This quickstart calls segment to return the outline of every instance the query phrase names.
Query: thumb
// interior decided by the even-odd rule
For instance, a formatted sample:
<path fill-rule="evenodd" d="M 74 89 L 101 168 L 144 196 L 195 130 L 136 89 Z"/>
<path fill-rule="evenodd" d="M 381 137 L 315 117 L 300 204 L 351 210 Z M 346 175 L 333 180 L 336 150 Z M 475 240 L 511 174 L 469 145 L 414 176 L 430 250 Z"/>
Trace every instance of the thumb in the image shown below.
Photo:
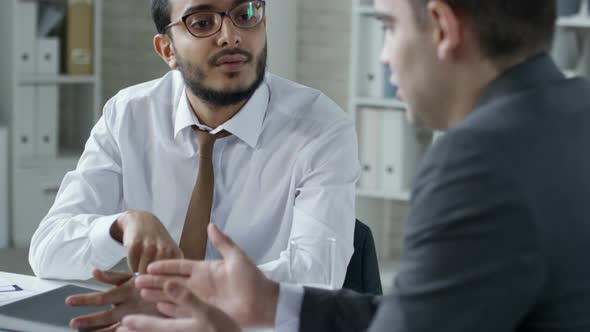
<path fill-rule="evenodd" d="M 209 224 L 208 229 L 208 234 L 209 238 L 216 249 L 220 252 L 224 259 L 228 259 L 229 258 L 237 255 L 242 256 L 246 256 L 240 249 L 233 241 L 230 237 L 221 232 L 217 226 L 213 224 Z"/>

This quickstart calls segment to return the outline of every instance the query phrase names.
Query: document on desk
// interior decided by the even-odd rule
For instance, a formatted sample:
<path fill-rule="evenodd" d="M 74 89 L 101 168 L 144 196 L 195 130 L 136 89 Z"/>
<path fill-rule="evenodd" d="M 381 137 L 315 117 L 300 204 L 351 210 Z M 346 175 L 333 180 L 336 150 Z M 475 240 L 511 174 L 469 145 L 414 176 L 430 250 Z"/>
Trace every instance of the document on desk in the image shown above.
<path fill-rule="evenodd" d="M 0 306 L 34 295 L 35 293 L 31 291 L 23 289 L 19 285 L 4 277 L 0 274 Z"/>
<path fill-rule="evenodd" d="M 9 292 L 13 292 L 22 291 L 22 288 L 21 288 L 10 280 L 9 280 L 1 275 L 0 276 L 0 293 Z"/>

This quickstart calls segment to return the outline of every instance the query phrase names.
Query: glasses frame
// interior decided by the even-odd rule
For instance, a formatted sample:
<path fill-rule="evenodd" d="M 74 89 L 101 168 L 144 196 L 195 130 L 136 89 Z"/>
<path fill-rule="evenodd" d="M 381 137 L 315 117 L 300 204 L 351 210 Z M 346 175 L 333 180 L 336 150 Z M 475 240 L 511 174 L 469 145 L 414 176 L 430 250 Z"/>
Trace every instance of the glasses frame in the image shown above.
<path fill-rule="evenodd" d="M 192 12 L 187 14 L 183 16 L 178 20 L 171 23 L 165 27 L 163 33 L 165 33 L 172 27 L 181 23 L 183 23 L 184 27 L 190 34 L 196 38 L 206 38 L 216 34 L 222 29 L 225 17 L 227 16 L 235 27 L 242 29 L 252 29 L 257 27 L 261 24 L 264 19 L 266 15 L 266 0 L 251 0 L 253 1 L 248 1 L 233 7 L 226 11 L 222 12 L 218 12 L 210 10 L 201 10 Z M 221 16 L 221 23 L 216 31 L 204 36 L 198 36 L 193 33 L 189 28 L 186 22 L 188 18 L 197 13 L 213 13 L 217 14 Z M 249 27 L 241 27 L 236 24 L 233 20 L 231 14 L 233 10 L 246 3 L 260 3 L 263 8 L 263 14 L 261 20 L 255 26 Z"/>

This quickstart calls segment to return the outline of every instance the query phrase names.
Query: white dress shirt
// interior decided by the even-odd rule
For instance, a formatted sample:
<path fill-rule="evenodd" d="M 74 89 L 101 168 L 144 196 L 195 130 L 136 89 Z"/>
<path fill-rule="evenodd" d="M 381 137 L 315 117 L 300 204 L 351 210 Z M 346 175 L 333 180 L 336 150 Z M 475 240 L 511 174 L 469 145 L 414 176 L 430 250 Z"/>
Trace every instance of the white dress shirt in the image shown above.
<path fill-rule="evenodd" d="M 302 272 L 308 271 L 309 283 L 321 282 L 327 263 L 318 258 L 314 239 L 336 238 L 335 285 L 342 286 L 349 259 L 352 255 L 355 214 L 355 184 L 360 172 L 357 154 L 357 141 L 353 123 L 337 105 L 320 92 L 267 73 L 264 82 L 247 103 L 234 117 L 212 132 L 226 130 L 234 135 L 216 140 L 213 156 L 215 183 L 211 221 L 236 242 L 269 278 L 279 281 L 289 281 L 288 243 L 292 239 L 303 240 L 294 268 Z M 103 115 L 93 129 L 76 169 L 66 174 L 52 208 L 42 221 L 31 242 L 29 262 L 38 277 L 63 279 L 88 279 L 94 268 L 109 269 L 126 256 L 125 248 L 110 236 L 109 228 L 121 214 L 129 210 L 149 211 L 157 216 L 175 241 L 179 242 L 188 206 L 198 172 L 198 147 L 191 126 L 200 125 L 188 102 L 182 77 L 178 71 L 172 71 L 160 79 L 135 86 L 121 91 L 105 105 Z M 205 259 L 220 259 L 220 255 L 209 242 Z"/>

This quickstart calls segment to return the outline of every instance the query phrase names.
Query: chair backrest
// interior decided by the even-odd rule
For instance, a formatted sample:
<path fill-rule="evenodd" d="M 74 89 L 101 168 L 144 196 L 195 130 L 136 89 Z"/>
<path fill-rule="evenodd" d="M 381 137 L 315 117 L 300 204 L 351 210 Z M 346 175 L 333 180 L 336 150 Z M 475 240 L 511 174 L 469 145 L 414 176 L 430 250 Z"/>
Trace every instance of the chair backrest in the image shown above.
<path fill-rule="evenodd" d="M 354 253 L 348 265 L 343 288 L 351 289 L 357 292 L 378 295 L 382 295 L 382 288 L 376 250 L 372 233 L 369 227 L 357 219 L 355 223 L 354 240 Z"/>

